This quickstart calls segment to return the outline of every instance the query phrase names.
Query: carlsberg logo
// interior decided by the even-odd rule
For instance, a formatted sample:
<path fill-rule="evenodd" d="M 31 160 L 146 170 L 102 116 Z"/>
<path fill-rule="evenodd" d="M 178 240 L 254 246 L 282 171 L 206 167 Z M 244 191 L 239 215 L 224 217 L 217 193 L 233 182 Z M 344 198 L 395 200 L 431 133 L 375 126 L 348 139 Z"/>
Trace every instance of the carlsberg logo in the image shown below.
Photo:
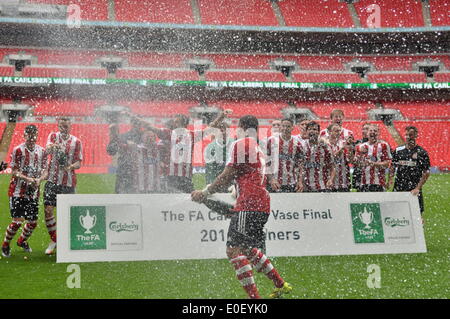
<path fill-rule="evenodd" d="M 119 223 L 116 221 L 114 221 L 109 224 L 109 229 L 116 232 L 120 232 L 125 231 L 129 232 L 136 231 L 139 229 L 139 226 L 132 221 L 131 224 L 123 223 Z"/>
<path fill-rule="evenodd" d="M 384 220 L 385 225 L 387 226 L 394 227 L 398 226 L 401 227 L 408 226 L 410 225 L 410 221 L 403 217 L 403 219 L 397 218 L 386 217 Z"/>

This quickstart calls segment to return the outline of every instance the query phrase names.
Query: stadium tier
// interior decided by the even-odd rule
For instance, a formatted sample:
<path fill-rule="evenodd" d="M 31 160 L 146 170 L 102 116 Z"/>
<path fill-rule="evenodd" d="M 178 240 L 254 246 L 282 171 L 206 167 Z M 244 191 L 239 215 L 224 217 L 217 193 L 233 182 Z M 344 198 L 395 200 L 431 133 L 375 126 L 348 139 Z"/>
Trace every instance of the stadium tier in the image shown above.
<path fill-rule="evenodd" d="M 367 77 L 369 82 L 378 83 L 397 83 L 408 82 L 412 83 L 417 82 L 424 83 L 422 82 L 427 82 L 427 78 L 425 74 L 417 72 L 415 73 L 368 73 Z"/>
<path fill-rule="evenodd" d="M 342 3 L 337 1 L 321 0 L 314 1 L 313 6 L 310 0 L 286 0 L 279 2 L 279 6 L 287 26 L 306 27 L 332 27 L 336 28 L 349 27 L 354 27 L 352 20 L 351 15 L 346 3 Z"/>
<path fill-rule="evenodd" d="M 448 0 L 430 0 L 430 14 L 433 27 L 434 26 L 446 26 L 450 25 L 450 14 L 449 16 L 450 8 L 450 4 Z"/>
<path fill-rule="evenodd" d="M 14 74 L 15 68 L 12 66 L 0 66 L 0 76 L 13 76 Z"/>
<path fill-rule="evenodd" d="M 199 76 L 197 72 L 188 70 L 175 70 L 171 71 L 162 69 L 158 70 L 129 69 L 118 69 L 116 72 L 116 78 L 127 79 L 147 79 L 170 80 L 199 80 Z"/>
<path fill-rule="evenodd" d="M 422 5 L 420 0 L 384 1 L 386 0 L 361 0 L 354 4 L 363 28 L 373 26 L 376 22 L 376 18 L 372 18 L 378 14 L 381 24 L 380 26 L 374 26 L 383 28 L 390 27 L 424 27 L 424 22 L 422 10 Z"/>
<path fill-rule="evenodd" d="M 152 23 L 164 23 L 187 24 L 194 24 L 194 19 L 190 0 L 167 0 L 163 1 L 145 0 L 114 0 L 115 12 L 116 21 L 126 21 Z"/>
<path fill-rule="evenodd" d="M 84 67 L 60 67 L 46 66 L 44 67 L 25 67 L 23 70 L 22 76 L 27 77 L 62 77 L 85 78 L 105 78 L 107 75 L 107 69 Z"/>
<path fill-rule="evenodd" d="M 283 0 L 273 4 L 268 0 L 167 0 L 163 1 L 145 0 L 91 0 L 87 1 L 79 0 L 26 0 L 30 3 L 73 5 L 80 5 L 81 19 L 91 21 L 110 21 L 152 23 L 193 24 L 201 23 L 205 25 L 272 26 L 313 27 L 348 28 L 356 27 L 354 21 L 359 20 L 361 27 L 371 27 L 375 22 L 373 16 L 380 12 L 380 27 L 421 27 L 425 26 L 422 4 L 420 0 L 387 1 L 381 0 L 362 0 L 354 3 L 355 13 L 350 9 L 352 5 L 336 0 Z M 430 23 L 434 26 L 446 26 L 450 24 L 449 9 L 449 4 L 447 0 L 429 0 Z M 277 11 L 281 15 L 277 19 Z"/>
<path fill-rule="evenodd" d="M 323 82 L 356 83 L 361 83 L 362 81 L 360 76 L 355 73 L 293 73 L 292 75 L 293 79 L 297 82 Z"/>
<path fill-rule="evenodd" d="M 424 119 L 433 120 L 440 119 L 450 121 L 450 103 L 442 103 L 434 102 L 436 103 L 424 102 L 385 102 L 383 104 L 385 108 L 390 109 L 395 109 L 399 110 L 404 117 L 409 120 L 426 120 Z"/>
<path fill-rule="evenodd" d="M 206 74 L 206 79 L 214 81 L 279 81 L 281 82 L 286 81 L 286 77 L 280 72 L 236 72 L 224 71 L 220 72 L 216 71 L 208 71 Z"/>
<path fill-rule="evenodd" d="M 437 82 L 450 82 L 450 72 L 438 72 L 434 73 L 434 80 Z"/>

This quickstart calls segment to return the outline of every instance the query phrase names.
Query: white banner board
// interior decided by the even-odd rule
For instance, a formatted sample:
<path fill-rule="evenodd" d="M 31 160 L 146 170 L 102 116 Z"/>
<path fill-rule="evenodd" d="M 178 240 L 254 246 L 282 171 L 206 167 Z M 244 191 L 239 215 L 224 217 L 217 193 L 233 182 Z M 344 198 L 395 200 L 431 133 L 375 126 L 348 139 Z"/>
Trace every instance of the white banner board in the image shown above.
<path fill-rule="evenodd" d="M 58 195 L 57 201 L 58 243 L 57 262 L 127 261 L 225 258 L 225 248 L 229 219 L 210 211 L 206 206 L 192 202 L 189 194 L 107 195 Z M 271 214 L 265 228 L 267 256 L 305 256 L 400 253 L 416 253 L 427 252 L 417 198 L 406 192 L 390 193 L 337 193 L 271 194 Z M 220 194 L 216 196 L 230 203 L 231 197 L 226 194 Z"/>

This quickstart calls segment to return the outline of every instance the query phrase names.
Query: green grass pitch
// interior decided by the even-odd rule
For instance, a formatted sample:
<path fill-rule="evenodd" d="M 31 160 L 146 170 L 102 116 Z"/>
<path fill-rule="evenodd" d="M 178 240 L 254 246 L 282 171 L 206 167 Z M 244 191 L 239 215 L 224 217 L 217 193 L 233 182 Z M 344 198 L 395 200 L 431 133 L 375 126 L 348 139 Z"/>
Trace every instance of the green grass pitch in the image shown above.
<path fill-rule="evenodd" d="M 135 298 L 187 298 L 245 298 L 246 296 L 235 277 L 234 271 L 226 258 L 220 260 L 122 262 L 80 263 L 81 275 L 81 288 L 68 288 L 66 282 L 70 273 L 66 271 L 69 264 L 56 264 L 56 257 L 43 255 L 48 242 L 48 236 L 43 220 L 43 212 L 41 207 L 38 227 L 30 240 L 30 245 L 33 249 L 32 254 L 25 254 L 15 244 L 18 234 L 12 243 L 12 257 L 0 259 L 0 299 L 15 298 L 118 298 L 122 299 Z M 287 298 L 450 298 L 450 239 L 449 235 L 450 223 L 449 215 L 450 211 L 450 175 L 432 175 L 424 189 L 426 210 L 424 227 L 428 252 L 424 254 L 400 254 L 344 256 L 302 257 L 280 257 L 271 259 L 286 280 L 293 284 L 294 290 Z M 79 175 L 78 193 L 109 193 L 113 191 L 114 177 L 109 175 Z M 1 175 L 0 180 L 0 232 L 1 239 L 10 220 L 6 190 L 9 182 L 9 175 Z M 381 269 L 381 289 L 368 289 L 366 282 L 368 276 L 367 267 L 371 264 L 378 264 Z M 267 297 L 272 288 L 272 283 L 262 275 L 257 273 L 256 279 L 261 295 Z M 204 183 L 201 177 L 196 180 L 196 186 Z"/>

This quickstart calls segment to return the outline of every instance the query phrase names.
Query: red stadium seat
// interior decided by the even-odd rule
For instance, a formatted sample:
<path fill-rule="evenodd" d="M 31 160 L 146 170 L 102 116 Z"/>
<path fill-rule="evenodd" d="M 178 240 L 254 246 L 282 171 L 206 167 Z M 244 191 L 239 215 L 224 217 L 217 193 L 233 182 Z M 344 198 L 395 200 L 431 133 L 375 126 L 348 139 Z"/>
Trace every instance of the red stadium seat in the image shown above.
<path fill-rule="evenodd" d="M 437 82 L 450 82 L 450 72 L 438 72 L 434 73 L 434 81 Z"/>
<path fill-rule="evenodd" d="M 213 81 L 276 81 L 281 82 L 286 81 L 286 77 L 280 72 L 239 72 L 217 71 L 207 71 L 206 74 L 206 79 Z"/>
<path fill-rule="evenodd" d="M 98 68 L 77 68 L 41 66 L 37 67 L 24 67 L 22 75 L 25 77 L 62 77 L 85 78 L 105 78 L 107 75 L 107 70 Z"/>
<path fill-rule="evenodd" d="M 348 9 L 347 4 L 336 1 L 324 0 L 317 0 L 313 1 L 307 0 L 286 0 L 279 2 L 279 6 L 285 20 L 287 26 L 306 27 L 329 27 L 342 28 L 347 27 L 349 28 L 354 26 Z"/>
<path fill-rule="evenodd" d="M 90 1 L 82 0 L 26 0 L 30 3 L 45 4 L 72 5 L 76 5 L 80 7 L 81 15 L 82 20 L 92 21 L 103 20 L 108 20 L 108 0 L 88 0 Z"/>
<path fill-rule="evenodd" d="M 198 0 L 202 24 L 217 25 L 247 25 L 270 26 L 277 26 L 278 22 L 274 12 L 269 1 L 251 0 L 223 0 L 219 1 L 203 0 Z"/>
<path fill-rule="evenodd" d="M 0 76 L 13 76 L 15 71 L 15 67 L 13 66 L 4 66 L 0 65 Z"/>
<path fill-rule="evenodd" d="M 115 4 L 116 20 L 119 21 L 144 22 L 153 23 L 164 23 L 187 24 L 193 24 L 194 20 L 191 5 L 189 0 L 167 0 L 163 1 L 145 0 L 115 0 Z"/>
<path fill-rule="evenodd" d="M 409 83 L 407 82 L 413 83 L 417 82 L 422 83 L 427 82 L 426 73 L 418 72 L 416 73 L 368 73 L 367 77 L 370 83 L 376 83 Z"/>
<path fill-rule="evenodd" d="M 431 119 L 443 119 L 450 120 L 450 103 L 416 102 L 398 102 L 394 103 L 390 102 L 383 103 L 385 108 L 393 109 L 397 109 L 401 112 L 403 116 L 410 120 Z"/>
<path fill-rule="evenodd" d="M 170 71 L 162 69 L 158 70 L 133 69 L 118 69 L 116 72 L 116 78 L 127 79 L 150 79 L 161 80 L 199 80 L 199 77 L 197 71 L 187 70 Z"/>
<path fill-rule="evenodd" d="M 368 7 L 373 5 L 379 6 L 381 24 L 379 27 L 383 28 L 408 27 L 423 27 L 424 23 L 421 4 L 420 0 L 387 1 L 383 0 L 362 0 L 355 3 L 355 7 L 360 19 L 362 27 L 369 27 L 372 20 L 370 17 L 377 12 L 373 9 Z"/>
<path fill-rule="evenodd" d="M 298 107 L 311 109 L 316 115 L 322 119 L 329 119 L 332 111 L 336 109 L 341 109 L 344 113 L 345 119 L 352 120 L 364 120 L 368 118 L 367 111 L 370 109 L 375 107 L 373 104 L 365 102 L 361 103 L 354 103 L 326 102 L 297 102 L 296 104 Z"/>
<path fill-rule="evenodd" d="M 450 4 L 448 0 L 431 0 L 430 2 L 429 0 L 430 6 L 430 11 L 431 21 L 433 26 L 449 26 L 450 24 L 450 14 L 449 16 L 450 8 Z"/>

